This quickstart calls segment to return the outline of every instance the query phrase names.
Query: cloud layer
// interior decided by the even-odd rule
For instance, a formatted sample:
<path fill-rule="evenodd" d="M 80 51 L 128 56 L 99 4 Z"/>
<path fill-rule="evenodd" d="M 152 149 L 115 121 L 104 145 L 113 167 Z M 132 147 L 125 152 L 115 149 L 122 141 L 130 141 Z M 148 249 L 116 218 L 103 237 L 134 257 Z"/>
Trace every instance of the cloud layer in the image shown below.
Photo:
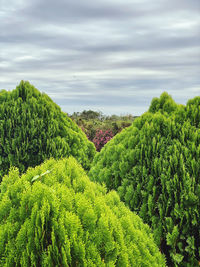
<path fill-rule="evenodd" d="M 152 98 L 159 95 L 166 90 L 177 102 L 185 104 L 188 99 L 200 94 L 200 79 L 199 75 L 200 67 L 200 0 L 151 1 L 143 0 L 98 0 L 94 1 L 88 0 L 79 1 L 63 0 L 26 1 L 22 0 L 0 0 L 0 89 L 14 89 L 21 79 L 28 80 L 41 91 L 45 92 L 68 113 L 87 109 L 100 110 L 107 114 L 122 114 L 131 113 L 138 116 L 147 110 Z"/>

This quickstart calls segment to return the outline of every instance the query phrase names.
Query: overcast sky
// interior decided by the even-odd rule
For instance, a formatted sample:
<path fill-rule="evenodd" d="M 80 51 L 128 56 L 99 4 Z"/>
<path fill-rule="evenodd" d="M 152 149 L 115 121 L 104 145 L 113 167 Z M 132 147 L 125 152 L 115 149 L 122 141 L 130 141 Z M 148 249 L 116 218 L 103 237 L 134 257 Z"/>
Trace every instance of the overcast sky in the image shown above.
<path fill-rule="evenodd" d="M 163 91 L 167 91 L 174 98 L 176 102 L 184 104 L 191 98 L 200 94 L 200 0 L 94 0 L 25 0 L 0 0 L 0 89 L 10 90 L 15 88 L 21 80 L 28 80 L 39 90 L 48 94 L 55 102 L 61 106 L 62 110 L 69 113 L 91 109 L 101 111 L 106 114 L 127 114 L 140 115 L 147 110 L 153 97 L 158 97 Z"/>

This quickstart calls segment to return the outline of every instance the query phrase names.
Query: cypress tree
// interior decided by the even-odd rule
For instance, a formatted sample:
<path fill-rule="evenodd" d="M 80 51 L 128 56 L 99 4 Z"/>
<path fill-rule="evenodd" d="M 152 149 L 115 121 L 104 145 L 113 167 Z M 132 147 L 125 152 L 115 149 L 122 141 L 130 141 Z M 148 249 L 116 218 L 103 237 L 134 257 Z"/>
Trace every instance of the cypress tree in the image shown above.
<path fill-rule="evenodd" d="M 49 267 L 60 266 L 73 266 L 82 267 L 109 266 L 130 267 L 134 266 L 159 267 L 165 266 L 165 260 L 155 244 L 149 227 L 143 223 L 141 219 L 135 214 L 130 211 L 120 200 L 116 192 L 113 191 L 106 194 L 106 188 L 90 181 L 85 172 L 73 157 L 58 161 L 51 159 L 36 168 L 31 168 L 20 177 L 18 169 L 12 168 L 8 175 L 4 177 L 0 186 L 1 191 L 0 198 L 0 266 L 21 266 L 25 267 L 38 266 L 36 267 L 45 266 Z"/>
<path fill-rule="evenodd" d="M 92 180 L 98 181 L 106 184 L 109 190 L 114 189 L 118 191 L 121 199 L 147 223 L 153 228 L 156 241 L 162 252 L 166 254 L 169 266 L 197 266 L 200 259 L 200 230 L 199 226 L 200 216 L 200 144 L 199 113 L 199 97 L 189 101 L 186 106 L 178 105 L 164 92 L 160 99 L 153 99 L 149 112 L 147 112 L 133 122 L 132 126 L 123 130 L 120 134 L 116 135 L 95 157 L 89 175 Z"/>
<path fill-rule="evenodd" d="M 61 111 L 60 107 L 53 102 L 46 94 L 41 93 L 28 82 L 21 81 L 21 82 L 14 91 L 8 92 L 4 90 L 0 92 L 0 173 L 0 177 L 7 173 L 11 166 L 17 166 L 22 173 L 30 166 L 36 166 L 49 157 L 59 158 L 72 155 L 79 161 L 86 170 L 90 169 L 90 164 L 95 153 L 95 148 L 93 144 L 89 142 L 85 134 L 80 129 L 66 114 Z"/>

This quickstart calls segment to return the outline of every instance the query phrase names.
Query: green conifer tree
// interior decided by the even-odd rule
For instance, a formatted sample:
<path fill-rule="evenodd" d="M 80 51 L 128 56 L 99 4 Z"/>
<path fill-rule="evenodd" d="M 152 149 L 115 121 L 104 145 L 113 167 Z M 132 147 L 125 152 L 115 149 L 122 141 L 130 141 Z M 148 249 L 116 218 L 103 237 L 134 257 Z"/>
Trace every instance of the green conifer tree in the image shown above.
<path fill-rule="evenodd" d="M 13 168 L 8 175 L 4 177 L 0 186 L 1 191 L 0 198 L 0 266 L 5 267 L 19 266 L 26 267 L 39 266 L 46 267 L 63 266 L 92 267 L 101 266 L 136 267 L 141 266 L 148 267 L 165 267 L 165 260 L 155 244 L 149 227 L 143 223 L 141 219 L 133 213 L 121 202 L 116 192 L 113 191 L 106 194 L 106 188 L 90 181 L 85 172 L 73 157 L 58 161 L 51 159 L 36 168 L 30 168 L 26 173 L 21 176 L 16 168 Z"/>
<path fill-rule="evenodd" d="M 153 99 L 149 112 L 146 113 L 134 121 L 132 125 L 113 138 L 95 157 L 89 175 L 91 179 L 106 184 L 109 190 L 113 189 L 117 190 L 121 198 L 131 209 L 139 214 L 141 218 L 153 228 L 156 241 L 162 251 L 166 254 L 169 266 L 197 266 L 200 259 L 200 229 L 199 225 L 200 217 L 200 139 L 199 118 L 199 106 L 200 102 L 198 97 L 193 100 L 189 100 L 187 106 L 177 105 L 165 92 L 160 99 Z"/>
<path fill-rule="evenodd" d="M 8 171 L 11 166 L 17 166 L 22 173 L 30 166 L 36 166 L 49 157 L 59 158 L 72 155 L 81 163 L 84 168 L 88 170 L 95 153 L 95 148 L 93 144 L 89 142 L 85 134 L 80 129 L 66 114 L 61 111 L 60 107 L 53 102 L 46 94 L 41 93 L 28 82 L 21 81 L 21 82 L 14 91 L 8 92 L 4 90 L 0 92 L 0 179 Z"/>

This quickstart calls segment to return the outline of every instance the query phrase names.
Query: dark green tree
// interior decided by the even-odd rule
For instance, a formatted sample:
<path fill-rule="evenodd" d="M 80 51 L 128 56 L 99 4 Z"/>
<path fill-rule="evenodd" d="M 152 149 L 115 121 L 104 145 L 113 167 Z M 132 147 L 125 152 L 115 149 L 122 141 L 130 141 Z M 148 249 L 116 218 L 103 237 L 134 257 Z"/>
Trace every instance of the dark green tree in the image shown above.
<path fill-rule="evenodd" d="M 138 213 L 141 218 L 153 228 L 156 241 L 162 251 L 166 254 L 169 266 L 197 266 L 200 259 L 200 229 L 199 225 L 200 217 L 200 147 L 199 110 L 199 98 L 188 101 L 187 106 L 178 105 L 165 93 L 158 99 L 153 99 L 149 112 L 146 113 L 134 121 L 132 125 L 124 130 L 105 145 L 103 149 L 95 157 L 89 175 L 92 179 L 106 184 L 109 190 L 113 189 L 117 190 L 122 200 L 134 211 Z"/>
<path fill-rule="evenodd" d="M 163 257 L 154 242 L 152 234 L 149 227 L 143 223 L 141 219 L 133 213 L 121 202 L 117 193 L 113 191 L 107 194 L 106 188 L 90 181 L 86 174 L 74 158 L 72 157 L 58 161 L 51 159 L 36 168 L 31 168 L 24 174 L 20 177 L 18 170 L 14 168 L 10 171 L 9 175 L 5 176 L 0 186 L 1 191 L 0 198 L 0 266 L 47 267 L 61 266 L 94 267 L 98 266 L 123 267 L 143 266 L 146 267 L 160 267 L 165 266 L 165 261 Z"/>
<path fill-rule="evenodd" d="M 46 94 L 41 93 L 28 82 L 21 81 L 21 82 L 14 91 L 8 92 L 4 90 L 0 92 L 0 179 L 8 171 L 11 166 L 17 166 L 22 173 L 30 166 L 36 166 L 49 157 L 59 158 L 72 155 L 80 162 L 85 169 L 89 169 L 90 165 L 95 153 L 95 148 L 93 144 L 87 140 L 87 138 L 81 130 L 66 114 L 61 111 L 60 107 L 53 102 Z"/>

